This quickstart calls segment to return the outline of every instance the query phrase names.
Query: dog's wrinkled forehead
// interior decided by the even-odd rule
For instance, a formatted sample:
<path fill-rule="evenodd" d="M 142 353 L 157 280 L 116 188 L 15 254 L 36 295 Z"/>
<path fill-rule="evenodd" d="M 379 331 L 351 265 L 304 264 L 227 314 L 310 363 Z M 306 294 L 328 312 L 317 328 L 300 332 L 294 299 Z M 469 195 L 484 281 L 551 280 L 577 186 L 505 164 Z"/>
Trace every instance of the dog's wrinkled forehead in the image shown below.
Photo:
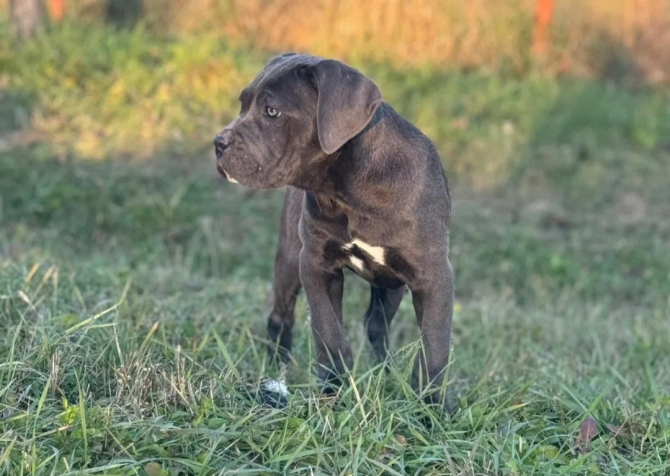
<path fill-rule="evenodd" d="M 244 92 L 248 94 L 255 95 L 267 84 L 291 71 L 303 66 L 313 66 L 323 61 L 323 58 L 315 56 L 302 54 L 288 53 L 276 57 L 269 61 L 263 69 L 249 85 L 245 88 Z"/>

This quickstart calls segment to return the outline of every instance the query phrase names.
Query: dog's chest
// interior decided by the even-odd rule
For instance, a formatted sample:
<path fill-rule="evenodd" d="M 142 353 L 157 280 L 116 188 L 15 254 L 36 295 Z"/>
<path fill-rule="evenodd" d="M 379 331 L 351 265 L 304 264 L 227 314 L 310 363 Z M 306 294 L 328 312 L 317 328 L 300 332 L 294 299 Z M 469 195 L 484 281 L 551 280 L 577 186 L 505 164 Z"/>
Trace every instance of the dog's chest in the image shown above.
<path fill-rule="evenodd" d="M 380 287 L 395 288 L 405 284 L 403 277 L 397 268 L 394 266 L 396 253 L 392 250 L 387 249 L 381 246 L 377 246 L 366 242 L 360 239 L 353 239 L 340 246 L 344 262 L 343 264 L 368 281 L 372 284 Z"/>
<path fill-rule="evenodd" d="M 334 200 L 323 200 L 319 202 L 316 198 L 307 194 L 305 204 L 305 212 L 301 220 L 302 240 L 312 241 L 312 247 L 322 247 L 322 262 L 325 267 L 333 269 L 349 268 L 374 286 L 389 288 L 396 288 L 408 283 L 413 279 L 414 271 L 404 250 L 388 246 L 384 237 L 401 234 L 407 234 L 407 230 L 395 232 L 386 221 L 382 222 L 355 214 L 352 209 Z M 402 240 L 394 239 L 394 243 L 412 241 L 408 239 Z"/>

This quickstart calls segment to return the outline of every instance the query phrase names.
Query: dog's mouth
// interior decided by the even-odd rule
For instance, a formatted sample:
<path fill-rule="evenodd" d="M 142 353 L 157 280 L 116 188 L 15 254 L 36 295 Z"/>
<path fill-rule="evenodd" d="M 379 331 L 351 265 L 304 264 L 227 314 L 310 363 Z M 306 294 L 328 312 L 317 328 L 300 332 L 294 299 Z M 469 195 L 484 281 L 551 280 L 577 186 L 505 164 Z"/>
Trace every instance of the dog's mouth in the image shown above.
<path fill-rule="evenodd" d="M 239 183 L 239 182 L 230 176 L 223 168 L 221 164 L 220 160 L 217 160 L 216 168 L 219 173 L 230 182 L 237 184 Z"/>
<path fill-rule="evenodd" d="M 234 178 L 230 171 L 224 169 L 224 160 L 217 159 L 216 164 L 216 168 L 220 175 L 225 178 L 231 183 L 240 184 L 248 188 L 257 190 L 264 189 L 273 189 L 278 188 L 287 184 L 284 174 L 275 173 L 269 174 L 265 173 L 262 167 L 258 164 L 254 170 L 242 172 L 236 170 Z M 230 163 L 226 168 L 235 168 Z"/>

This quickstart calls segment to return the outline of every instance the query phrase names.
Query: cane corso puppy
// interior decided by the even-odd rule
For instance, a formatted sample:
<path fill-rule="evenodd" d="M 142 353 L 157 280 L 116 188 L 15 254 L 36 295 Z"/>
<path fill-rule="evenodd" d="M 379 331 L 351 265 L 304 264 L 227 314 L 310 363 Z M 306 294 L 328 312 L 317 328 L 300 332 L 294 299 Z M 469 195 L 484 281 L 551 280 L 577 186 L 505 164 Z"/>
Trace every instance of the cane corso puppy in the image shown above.
<path fill-rule="evenodd" d="M 303 287 L 310 311 L 318 365 L 316 372 L 324 391 L 333 392 L 341 383 L 341 377 L 353 364 L 352 353 L 342 317 L 343 269 L 348 268 L 370 283 L 370 301 L 364 320 L 370 343 L 381 360 L 387 354 L 387 330 L 408 287 L 424 345 L 414 364 L 412 383 L 416 391 L 426 390 L 427 401 L 448 406 L 442 385 L 449 356 L 453 301 L 452 268 L 448 257 L 451 202 L 446 176 L 432 141 L 385 102 L 378 86 L 369 77 L 339 61 L 288 52 L 272 59 L 240 96 L 241 112 L 214 140 L 218 172 L 229 180 L 253 189 L 270 189 L 288 185 L 283 208 L 273 282 L 273 307 L 268 320 L 268 334 L 284 360 L 290 357 L 296 296 Z"/>

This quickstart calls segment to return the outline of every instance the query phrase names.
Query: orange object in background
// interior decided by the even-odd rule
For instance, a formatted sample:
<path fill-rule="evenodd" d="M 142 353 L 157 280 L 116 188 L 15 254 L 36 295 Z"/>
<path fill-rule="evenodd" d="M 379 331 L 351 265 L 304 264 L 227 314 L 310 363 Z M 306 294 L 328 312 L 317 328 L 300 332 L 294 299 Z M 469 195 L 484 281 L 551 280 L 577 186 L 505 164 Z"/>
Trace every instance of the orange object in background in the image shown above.
<path fill-rule="evenodd" d="M 549 42 L 548 28 L 550 23 L 554 4 L 554 0 L 537 0 L 533 45 L 533 52 L 537 55 L 541 55 L 545 54 L 548 48 Z"/>
<path fill-rule="evenodd" d="M 49 0 L 48 2 L 50 15 L 54 20 L 59 21 L 63 18 L 65 12 L 65 8 L 66 0 Z"/>

